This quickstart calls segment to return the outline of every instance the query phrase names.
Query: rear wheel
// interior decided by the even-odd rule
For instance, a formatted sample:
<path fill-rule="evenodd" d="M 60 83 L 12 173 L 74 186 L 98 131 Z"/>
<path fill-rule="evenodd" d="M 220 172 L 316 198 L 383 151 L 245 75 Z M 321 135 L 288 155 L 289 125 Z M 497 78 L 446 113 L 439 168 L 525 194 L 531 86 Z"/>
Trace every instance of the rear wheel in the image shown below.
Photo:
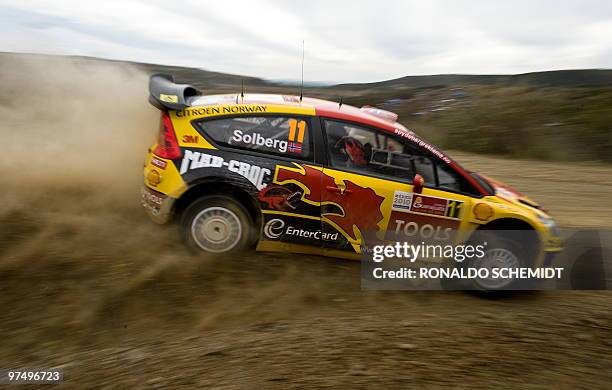
<path fill-rule="evenodd" d="M 184 210 L 179 223 L 179 229 L 181 237 L 192 250 L 210 253 L 232 253 L 239 252 L 247 248 L 254 234 L 253 224 L 248 212 L 242 205 L 233 198 L 221 195 L 213 195 L 201 198 L 195 201 Z"/>

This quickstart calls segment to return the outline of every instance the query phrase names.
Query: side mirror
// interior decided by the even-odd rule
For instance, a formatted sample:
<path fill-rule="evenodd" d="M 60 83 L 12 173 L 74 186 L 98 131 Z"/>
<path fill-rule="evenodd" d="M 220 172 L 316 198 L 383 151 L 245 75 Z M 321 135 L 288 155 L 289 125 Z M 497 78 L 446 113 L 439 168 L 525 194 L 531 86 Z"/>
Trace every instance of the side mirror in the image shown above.
<path fill-rule="evenodd" d="M 414 178 L 413 179 L 413 192 L 416 193 L 421 193 L 423 189 L 424 183 L 424 178 L 419 174 L 415 174 Z"/>

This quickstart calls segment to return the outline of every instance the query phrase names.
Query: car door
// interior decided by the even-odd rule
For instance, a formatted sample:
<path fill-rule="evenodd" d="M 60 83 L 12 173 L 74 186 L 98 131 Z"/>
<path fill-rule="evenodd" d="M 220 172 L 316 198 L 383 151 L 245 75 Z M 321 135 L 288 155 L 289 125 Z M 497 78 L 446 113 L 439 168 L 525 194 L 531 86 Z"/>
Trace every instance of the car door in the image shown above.
<path fill-rule="evenodd" d="M 331 239 L 322 241 L 325 254 L 337 256 L 339 252 L 360 253 L 368 247 L 382 242 L 405 241 L 419 242 L 423 240 L 448 241 L 453 239 L 471 205 L 471 197 L 465 193 L 459 177 L 441 161 L 431 154 L 408 141 L 393 136 L 387 132 L 353 123 L 326 119 L 323 122 L 327 141 L 328 161 L 322 172 L 322 231 Z M 414 194 L 412 180 L 417 172 L 426 180 L 422 193 Z"/>
<path fill-rule="evenodd" d="M 322 254 L 322 240 L 320 206 L 320 187 L 322 166 L 315 162 L 315 145 L 321 136 L 318 122 L 314 124 L 309 118 L 303 117 L 288 118 L 286 125 L 286 132 L 279 136 L 288 143 L 283 158 L 275 157 L 272 180 L 258 195 L 263 218 L 262 223 L 262 230 L 257 250 L 278 251 L 317 254 Z"/>
<path fill-rule="evenodd" d="M 311 116 L 284 114 L 262 114 L 245 116 L 227 116 L 200 121 L 196 125 L 218 150 L 208 151 L 218 160 L 219 174 L 224 174 L 236 185 L 248 191 L 259 205 L 262 212 L 261 228 L 258 250 L 273 251 L 289 251 L 307 253 L 321 253 L 320 186 L 321 165 L 315 162 L 315 140 L 321 137 L 318 120 L 313 128 Z M 251 177 L 252 167 L 259 167 L 258 172 L 266 172 L 256 177 Z"/>

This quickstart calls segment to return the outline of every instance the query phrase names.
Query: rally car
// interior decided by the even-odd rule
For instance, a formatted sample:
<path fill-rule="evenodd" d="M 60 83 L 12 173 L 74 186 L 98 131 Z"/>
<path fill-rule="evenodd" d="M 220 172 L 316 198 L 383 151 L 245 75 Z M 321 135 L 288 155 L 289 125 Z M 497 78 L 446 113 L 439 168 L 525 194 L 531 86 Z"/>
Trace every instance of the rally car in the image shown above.
<path fill-rule="evenodd" d="M 414 239 L 468 241 L 476 232 L 517 231 L 516 235 L 496 241 L 486 249 L 503 265 L 543 266 L 549 264 L 553 254 L 561 249 L 559 234 L 552 218 L 534 201 L 506 185 L 466 170 L 442 151 L 399 123 L 394 113 L 371 107 L 356 108 L 345 104 L 296 96 L 253 94 L 202 95 L 192 86 L 175 83 L 170 75 L 151 75 L 149 101 L 161 111 L 159 139 L 149 150 L 144 168 L 143 206 L 158 224 L 177 220 L 182 238 L 191 249 L 211 253 L 229 253 L 253 247 L 261 251 L 287 251 L 341 257 L 359 258 L 374 243 Z"/>

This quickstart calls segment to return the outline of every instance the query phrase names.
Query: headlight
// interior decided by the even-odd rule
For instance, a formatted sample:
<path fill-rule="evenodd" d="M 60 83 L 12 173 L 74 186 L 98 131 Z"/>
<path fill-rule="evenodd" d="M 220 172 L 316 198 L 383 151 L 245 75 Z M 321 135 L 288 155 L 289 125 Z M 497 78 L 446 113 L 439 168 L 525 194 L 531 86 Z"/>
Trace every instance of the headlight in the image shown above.
<path fill-rule="evenodd" d="M 554 220 L 548 216 L 538 215 L 538 218 L 543 225 L 547 227 L 554 236 L 559 236 L 560 234 L 559 230 Z"/>

